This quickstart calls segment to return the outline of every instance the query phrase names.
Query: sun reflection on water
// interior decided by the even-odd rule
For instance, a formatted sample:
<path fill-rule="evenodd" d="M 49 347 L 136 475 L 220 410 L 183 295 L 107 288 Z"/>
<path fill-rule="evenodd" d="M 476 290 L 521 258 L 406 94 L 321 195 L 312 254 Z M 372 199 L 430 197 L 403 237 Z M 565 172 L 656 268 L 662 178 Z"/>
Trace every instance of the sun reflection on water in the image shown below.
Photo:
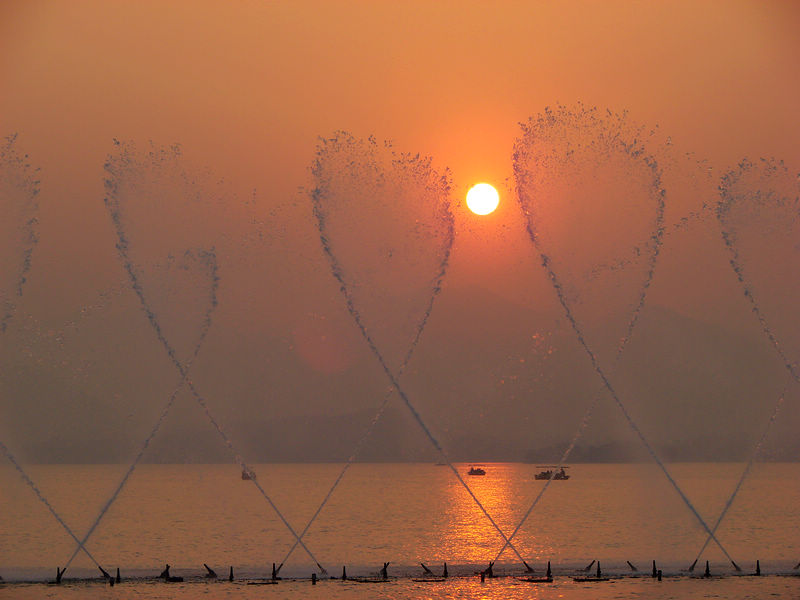
<path fill-rule="evenodd" d="M 450 527 L 446 530 L 442 544 L 449 556 L 457 556 L 461 561 L 479 564 L 493 560 L 504 544 L 504 540 L 458 481 L 453 480 L 448 487 Z M 497 463 L 483 467 L 487 474 L 481 476 L 466 476 L 468 465 L 459 465 L 460 471 L 475 495 L 506 536 L 510 536 L 523 514 L 532 497 L 535 485 L 521 480 L 518 466 Z M 524 540 L 515 538 L 513 542 L 525 559 L 539 559 L 546 557 L 548 548 L 542 547 L 537 538 L 528 531 Z M 501 557 L 501 561 L 516 562 L 517 558 L 513 550 L 508 547 Z"/>

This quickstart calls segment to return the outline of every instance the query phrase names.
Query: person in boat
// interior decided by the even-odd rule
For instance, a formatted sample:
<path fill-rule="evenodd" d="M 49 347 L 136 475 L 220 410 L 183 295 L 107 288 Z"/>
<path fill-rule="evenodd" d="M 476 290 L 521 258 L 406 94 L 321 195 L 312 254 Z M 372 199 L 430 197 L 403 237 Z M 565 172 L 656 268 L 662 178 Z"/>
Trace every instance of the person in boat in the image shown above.
<path fill-rule="evenodd" d="M 560 478 L 566 478 L 566 474 L 564 469 L 565 468 L 561 467 L 559 475 Z"/>
<path fill-rule="evenodd" d="M 382 579 L 388 579 L 388 567 L 390 563 L 389 562 L 385 562 L 382 569 L 381 570 L 381 575 Z"/>

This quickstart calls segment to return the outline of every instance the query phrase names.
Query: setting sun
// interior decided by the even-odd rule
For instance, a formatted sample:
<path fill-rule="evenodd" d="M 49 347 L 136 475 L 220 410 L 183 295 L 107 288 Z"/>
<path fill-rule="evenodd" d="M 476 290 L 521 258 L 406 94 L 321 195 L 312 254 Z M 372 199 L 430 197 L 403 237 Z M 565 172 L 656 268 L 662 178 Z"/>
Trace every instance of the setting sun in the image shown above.
<path fill-rule="evenodd" d="M 499 196 L 497 190 L 489 184 L 485 183 L 478 183 L 469 190 L 466 197 L 467 207 L 474 213 L 480 215 L 486 215 L 491 213 L 497 208 L 499 201 Z"/>

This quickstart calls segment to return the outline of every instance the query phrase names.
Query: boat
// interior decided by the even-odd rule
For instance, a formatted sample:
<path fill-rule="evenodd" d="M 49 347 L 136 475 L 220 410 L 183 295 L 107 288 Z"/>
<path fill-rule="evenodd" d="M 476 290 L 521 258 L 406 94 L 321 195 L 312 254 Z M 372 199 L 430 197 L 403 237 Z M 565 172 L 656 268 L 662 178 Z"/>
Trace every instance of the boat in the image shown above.
<path fill-rule="evenodd" d="M 566 475 L 565 469 L 570 467 L 558 466 L 554 466 L 539 466 L 538 468 L 546 469 L 533 476 L 537 480 L 566 480 L 571 477 L 567 474 Z M 556 469 L 561 469 L 558 471 L 553 471 Z"/>
<path fill-rule="evenodd" d="M 251 470 L 244 468 L 242 469 L 241 478 L 243 480 L 255 480 L 256 478 L 256 473 Z"/>
<path fill-rule="evenodd" d="M 483 468 L 474 466 L 471 466 L 467 474 L 473 476 L 482 476 L 486 474 L 486 472 Z"/>

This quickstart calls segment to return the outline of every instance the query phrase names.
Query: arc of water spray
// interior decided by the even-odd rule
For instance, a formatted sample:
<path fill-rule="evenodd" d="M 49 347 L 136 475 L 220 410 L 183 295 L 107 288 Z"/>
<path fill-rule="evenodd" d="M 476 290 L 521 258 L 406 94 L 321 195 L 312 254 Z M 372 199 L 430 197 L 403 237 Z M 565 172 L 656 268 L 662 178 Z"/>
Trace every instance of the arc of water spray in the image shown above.
<path fill-rule="evenodd" d="M 705 521 L 677 483 L 645 437 L 619 398 L 614 388 L 585 339 L 566 300 L 563 288 L 550 263 L 550 258 L 540 251 L 542 265 L 555 290 L 560 303 L 581 345 L 589 358 L 593 368 L 601 379 L 604 386 L 622 413 L 631 428 L 640 440 L 650 455 L 662 471 L 669 482 L 684 502 L 699 523 L 735 568 L 740 569 Z M 529 235 L 536 245 L 536 237 L 528 221 L 527 227 Z"/>
<path fill-rule="evenodd" d="M 663 226 L 665 207 L 664 196 L 660 194 L 656 210 L 655 233 L 652 237 L 654 244 L 647 264 L 648 268 L 644 284 L 639 295 L 637 304 L 627 326 L 626 331 L 618 346 L 614 362 L 616 364 L 630 341 L 635 327 L 645 303 L 647 294 L 653 278 L 656 264 L 661 248 L 664 232 Z M 586 428 L 599 399 L 597 394 L 594 398 L 585 412 L 571 440 L 561 457 L 553 474 L 563 467 Z M 510 541 L 514 538 L 527 520 L 553 481 L 552 475 L 546 482 L 529 507 L 509 537 Z M 495 557 L 496 562 L 506 549 L 508 545 L 504 545 Z"/>
<path fill-rule="evenodd" d="M 4 443 L 0 441 L 0 449 L 18 472 L 26 483 L 33 491 L 37 497 L 47 508 L 51 514 L 68 534 L 77 543 L 79 551 L 81 550 L 102 570 L 100 564 L 94 557 L 57 512 L 22 467 Z"/>
<path fill-rule="evenodd" d="M 340 266 L 323 231 L 324 217 L 319 208 L 318 192 L 316 190 L 312 197 L 314 201 L 314 211 L 320 223 L 320 237 L 323 249 L 330 262 L 333 275 L 340 285 L 340 290 L 345 298 L 346 305 L 358 328 L 394 388 L 426 436 L 444 461 L 487 519 L 524 565 L 528 567 L 527 563 L 516 548 L 489 513 L 462 477 L 439 442 L 427 426 L 398 382 L 397 377 L 388 366 L 362 321 L 351 295 Z M 443 271 L 446 266 L 447 260 L 443 264 Z"/>
<path fill-rule="evenodd" d="M 359 455 L 364 443 L 371 435 L 384 413 L 394 388 L 390 388 L 386 393 L 383 400 L 371 422 L 356 443 L 353 450 L 320 504 L 300 534 L 299 539 L 302 539 L 315 521 L 350 467 Z M 449 249 L 452 245 L 454 234 L 452 226 L 448 230 L 447 254 L 443 266 L 436 279 L 437 282 L 411 344 L 398 370 L 398 378 L 402 375 L 416 348 L 429 316 L 436 298 L 441 288 L 441 282 L 445 274 L 449 255 Z M 281 564 L 286 563 L 298 544 L 296 540 L 285 556 Z"/>
<path fill-rule="evenodd" d="M 718 221 L 721 226 L 720 230 L 723 241 L 731 255 L 729 262 L 742 288 L 745 296 L 764 333 L 779 356 L 794 382 L 800 384 L 800 375 L 786 354 L 763 313 L 750 285 L 745 277 L 737 247 L 726 227 L 726 216 L 733 200 L 726 185 L 733 173 L 729 172 L 723 179 L 719 187 L 721 197 L 716 208 L 716 214 Z M 715 532 L 737 494 L 753 463 L 770 429 L 776 418 L 784 399 L 786 389 L 785 387 L 773 410 L 771 417 L 754 449 L 753 453 L 733 492 L 714 527 Z M 697 561 L 709 543 L 707 539 L 694 562 L 690 568 L 694 568 Z M 750 165 L 748 161 L 741 166 Z"/>
<path fill-rule="evenodd" d="M 714 535 L 733 503 L 742 485 L 749 473 L 777 416 L 784 401 L 787 388 L 785 387 L 778 399 L 771 415 L 764 429 L 751 454 L 750 458 L 725 505 L 712 529 Z M 713 537 L 709 534 L 689 569 L 692 571 Z"/>
<path fill-rule="evenodd" d="M 607 375 L 600 365 L 594 352 L 588 344 L 574 316 L 562 285 L 552 266 L 550 257 L 542 251 L 531 219 L 526 217 L 526 228 L 529 236 L 535 248 L 539 251 L 542 266 L 574 331 L 579 342 L 590 360 L 592 367 L 600 378 L 603 385 L 619 408 L 632 430 L 640 440 L 650 455 L 662 471 L 667 479 L 700 524 L 716 543 L 735 568 L 739 568 L 719 541 L 665 466 L 633 419 L 620 399 Z M 527 217 L 526 205 L 523 198 L 523 192 L 520 188 L 517 198 Z M 657 169 L 657 163 L 652 158 L 645 158 L 646 164 L 652 169 Z M 520 174 L 515 165 L 515 172 L 518 178 L 518 189 L 520 186 L 519 180 Z M 656 234 L 662 234 L 660 228 Z"/>
<path fill-rule="evenodd" d="M 48 510 L 65 531 L 78 545 L 78 549 L 83 551 L 102 571 L 101 566 L 59 514 L 27 473 L 7 446 L 0 440 L 0 450 L 19 473 L 23 480 L 34 493 L 38 499 Z M 15 287 L 16 296 L 21 297 L 23 293 L 23 287 L 27 280 L 27 274 L 30 268 L 33 248 L 38 241 L 35 229 L 38 219 L 32 215 L 24 224 L 29 246 L 23 250 L 22 264 Z M 0 335 L 6 332 L 6 328 L 14 313 L 13 303 L 4 313 L 0 319 Z M 31 199 L 35 198 L 39 193 L 38 181 L 30 181 L 31 187 Z M 15 134 L 6 138 L 6 147 L 12 152 L 11 147 L 17 138 Z M 35 213 L 38 208 L 38 204 L 32 203 L 31 212 Z M 5 148 L 2 153 L 5 157 Z"/>
<path fill-rule="evenodd" d="M 777 338 L 762 312 L 753 292 L 744 275 L 740 262 L 739 254 L 727 231 L 723 228 L 721 233 L 724 243 L 731 253 L 730 263 L 739 281 L 743 288 L 743 292 L 751 306 L 752 311 L 758 320 L 763 332 L 767 337 L 792 377 L 800 385 L 800 374 L 796 369 L 795 365 L 789 360 Z M 724 212 L 725 210 L 722 201 L 718 207 L 717 215 L 724 228 Z"/>
<path fill-rule="evenodd" d="M 197 356 L 210 328 L 210 315 L 216 302 L 212 302 L 212 308 L 207 312 L 201 334 L 192 355 L 185 365 L 185 371 L 180 381 L 171 394 L 160 415 L 150 432 L 143 442 L 136 456 L 130 465 L 117 486 L 101 509 L 98 515 L 80 543 L 67 562 L 64 569 L 68 568 L 76 556 L 80 548 L 85 545 L 113 503 L 114 503 L 142 458 L 150 443 L 158 432 L 174 403 L 180 390 L 187 384 L 190 367 Z M 216 263 L 214 263 L 214 271 L 216 271 Z M 213 289 L 211 295 L 215 295 Z"/>
<path fill-rule="evenodd" d="M 375 427 L 380 420 L 388 404 L 391 394 L 392 388 L 385 394 L 384 399 L 375 416 L 356 444 L 352 452 L 318 507 L 301 532 L 298 538 L 290 548 L 281 562 L 281 565 L 287 561 L 297 547 L 300 540 L 302 540 L 331 497 L 346 473 L 359 454 L 363 445 L 370 436 Z"/>
<path fill-rule="evenodd" d="M 178 359 L 174 350 L 166 338 L 155 314 L 150 307 L 129 256 L 128 250 L 129 246 L 120 218 L 119 211 L 113 207 L 109 197 L 105 197 L 105 202 L 111 215 L 118 237 L 117 249 L 132 286 L 150 323 L 171 361 L 179 373 L 182 380 L 186 382 L 195 400 L 203 410 L 206 417 L 220 436 L 226 446 L 232 453 L 236 462 L 240 468 L 249 472 L 251 470 L 234 447 L 232 442 L 212 414 L 205 400 L 199 393 L 194 384 L 189 377 L 188 371 Z M 258 481 L 254 477 L 251 481 L 289 531 L 322 572 L 326 572 L 322 566 L 299 536 L 280 510 Z M 213 283 L 215 291 L 218 284 L 215 271 Z M 113 189 L 113 185 L 107 180 L 107 189 Z M 214 294 L 213 304 L 216 305 L 216 298 Z"/>
<path fill-rule="evenodd" d="M 33 250 L 38 241 L 36 229 L 38 222 L 36 215 L 38 208 L 39 180 L 33 179 L 33 174 L 39 171 L 38 167 L 29 172 L 30 165 L 23 163 L 28 157 L 21 158 L 13 147 L 16 141 L 17 135 L 16 133 L 5 138 L 0 146 L 0 156 L 7 165 L 15 165 L 22 172 L 26 173 L 24 177 L 27 188 L 27 209 L 29 216 L 22 226 L 25 237 L 19 269 L 14 287 L 14 293 L 18 298 L 23 296 L 23 287 L 27 280 L 27 274 L 30 269 Z M 6 300 L 3 313 L 0 317 L 0 333 L 4 333 L 15 311 L 14 303 Z"/>
<path fill-rule="evenodd" d="M 563 453 L 551 477 L 547 479 L 544 485 L 532 502 L 508 539 L 513 540 L 548 489 L 556 472 L 563 467 L 586 429 L 599 399 L 599 392 L 594 397 L 584 414 L 570 442 Z M 645 301 L 646 293 L 652 279 L 656 259 L 660 248 L 661 230 L 659 226 L 656 241 L 656 249 L 652 257 L 648 277 L 633 317 L 629 323 L 626 336 L 620 342 L 614 362 L 618 362 L 632 335 L 633 330 Z M 504 545 L 493 560 L 497 561 L 506 549 L 508 545 Z M 663 217 L 663 203 L 661 203 L 659 213 L 659 223 Z"/>
<path fill-rule="evenodd" d="M 96 518 L 68 560 L 64 569 L 68 568 L 76 557 L 80 548 L 86 544 L 104 517 L 111 506 L 116 500 L 141 460 L 150 443 L 157 433 L 167 416 L 178 394 L 187 382 L 189 370 L 205 340 L 211 325 L 211 315 L 217 305 L 216 296 L 216 289 L 218 280 L 216 258 L 213 252 L 208 252 L 205 257 L 211 257 L 211 297 L 210 306 L 205 315 L 201 328 L 200 335 L 190 358 L 185 362 L 185 372 L 182 376 L 180 381 L 171 394 L 160 415 L 150 432 L 143 442 L 137 454 L 125 473 L 119 483 L 100 510 Z"/>

